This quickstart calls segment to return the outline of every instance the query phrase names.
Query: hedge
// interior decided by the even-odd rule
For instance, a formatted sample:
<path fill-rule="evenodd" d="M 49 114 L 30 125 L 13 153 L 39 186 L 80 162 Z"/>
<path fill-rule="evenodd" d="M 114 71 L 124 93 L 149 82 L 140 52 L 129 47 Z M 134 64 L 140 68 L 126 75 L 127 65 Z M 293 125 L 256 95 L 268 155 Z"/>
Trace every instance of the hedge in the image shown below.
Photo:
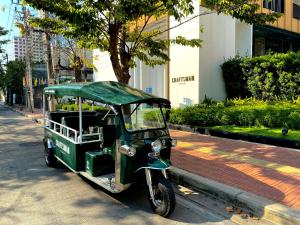
<path fill-rule="evenodd" d="M 78 105 L 76 104 L 69 103 L 65 103 L 63 104 L 58 104 L 57 108 L 62 110 L 71 111 L 78 111 Z M 85 111 L 103 111 L 103 110 L 107 111 L 108 109 L 103 107 L 94 105 L 95 106 L 90 105 L 86 103 L 83 103 L 82 106 L 82 110 Z"/>
<path fill-rule="evenodd" d="M 242 100 L 240 99 L 229 100 L 222 102 L 215 103 L 210 105 L 204 104 L 200 104 L 184 108 L 172 109 L 170 114 L 170 118 L 168 122 L 175 124 L 182 124 L 202 127 L 227 125 L 246 126 L 255 126 L 260 127 L 262 126 L 270 128 L 278 128 L 287 127 L 291 129 L 300 129 L 300 98 L 292 101 L 268 101 L 258 100 L 251 98 Z M 147 119 L 149 119 L 151 115 L 147 115 Z"/>
<path fill-rule="evenodd" d="M 247 100 L 236 99 L 218 103 L 213 105 L 209 105 L 201 104 L 179 109 L 175 109 L 171 110 L 170 118 L 169 122 L 176 124 L 183 124 L 195 126 L 217 126 L 226 125 L 249 126 L 262 126 L 272 128 L 288 127 L 292 129 L 300 129 L 300 98 L 293 101 L 261 101 L 253 99 L 245 99 Z"/>
<path fill-rule="evenodd" d="M 236 56 L 236 57 L 228 59 L 225 63 L 221 65 L 222 70 L 223 72 L 223 76 L 225 83 L 225 87 L 227 95 L 227 98 L 231 99 L 235 97 L 245 98 L 246 97 L 250 97 L 251 95 L 247 87 L 247 82 L 243 74 L 241 63 L 243 62 L 243 58 Z"/>
<path fill-rule="evenodd" d="M 227 60 L 222 66 L 223 76 L 228 97 L 227 98 L 252 96 L 258 99 L 269 100 L 284 99 L 288 99 L 290 100 L 300 95 L 300 52 L 297 53 L 293 52 L 289 52 L 285 54 L 281 53 L 271 54 L 258 57 L 246 58 L 237 57 Z"/>

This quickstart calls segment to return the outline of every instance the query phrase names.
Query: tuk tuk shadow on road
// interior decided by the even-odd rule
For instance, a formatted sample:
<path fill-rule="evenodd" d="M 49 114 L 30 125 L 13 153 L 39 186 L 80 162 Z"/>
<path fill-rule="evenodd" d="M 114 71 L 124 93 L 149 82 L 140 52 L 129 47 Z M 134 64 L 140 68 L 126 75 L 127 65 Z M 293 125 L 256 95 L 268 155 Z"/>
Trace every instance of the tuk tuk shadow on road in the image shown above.
<path fill-rule="evenodd" d="M 71 180 L 67 173 L 74 174 L 63 166 L 58 163 L 57 168 L 50 168 L 45 165 L 43 155 L 40 149 L 43 149 L 43 145 L 41 141 L 27 142 L 18 143 L 11 141 L 7 142 L 9 143 L 0 144 L 0 155 L 1 153 L 0 168 L 1 172 L 0 177 L 0 186 L 2 190 L 16 190 L 20 189 L 29 185 L 33 185 L 37 182 L 47 180 L 51 180 L 57 182 Z"/>
<path fill-rule="evenodd" d="M 159 219 L 163 219 L 167 223 L 179 222 L 182 223 L 193 224 L 211 222 L 221 222 L 227 220 L 226 218 L 222 218 L 219 216 L 209 216 L 202 211 L 202 209 L 198 210 L 191 210 L 190 206 L 182 203 L 182 200 L 177 202 L 174 212 L 168 218 L 164 218 L 157 215 L 149 208 L 149 204 L 145 196 L 148 196 L 147 189 L 148 188 L 146 184 L 135 184 L 125 191 L 117 194 L 114 194 L 99 186 L 84 177 L 79 175 L 83 181 L 90 185 L 92 188 L 109 196 L 116 202 L 126 206 L 127 210 L 135 212 L 134 216 L 141 216 L 145 220 L 145 224 L 153 224 L 152 217 L 156 217 Z M 115 218 L 115 213 L 112 213 L 111 204 L 103 201 L 99 198 L 91 198 L 89 199 L 84 199 L 76 202 L 77 207 L 87 208 L 98 204 L 107 205 L 107 213 L 103 213 L 103 215 L 99 215 L 99 218 L 104 216 Z M 149 222 L 145 217 L 147 214 L 151 214 L 149 218 Z M 133 213 L 128 213 L 131 215 Z M 178 198 L 178 196 L 175 197 Z"/>

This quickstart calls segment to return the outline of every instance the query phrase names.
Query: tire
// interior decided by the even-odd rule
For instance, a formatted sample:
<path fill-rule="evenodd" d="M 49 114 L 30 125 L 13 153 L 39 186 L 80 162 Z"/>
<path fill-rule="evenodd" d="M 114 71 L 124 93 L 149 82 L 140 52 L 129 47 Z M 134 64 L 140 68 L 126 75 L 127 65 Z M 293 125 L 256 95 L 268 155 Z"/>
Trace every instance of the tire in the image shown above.
<path fill-rule="evenodd" d="M 153 198 L 152 200 L 148 189 L 148 199 L 151 207 L 154 212 L 159 215 L 165 217 L 167 217 L 174 211 L 176 203 L 175 196 L 171 183 L 166 179 L 162 176 L 156 176 L 158 177 L 153 177 L 153 182 L 152 186 L 154 194 L 154 201 Z"/>
<path fill-rule="evenodd" d="M 48 148 L 47 143 L 48 142 L 44 142 L 44 156 L 45 162 L 48 167 L 56 167 L 57 165 L 57 160 L 54 155 L 54 152 L 52 148 Z"/>

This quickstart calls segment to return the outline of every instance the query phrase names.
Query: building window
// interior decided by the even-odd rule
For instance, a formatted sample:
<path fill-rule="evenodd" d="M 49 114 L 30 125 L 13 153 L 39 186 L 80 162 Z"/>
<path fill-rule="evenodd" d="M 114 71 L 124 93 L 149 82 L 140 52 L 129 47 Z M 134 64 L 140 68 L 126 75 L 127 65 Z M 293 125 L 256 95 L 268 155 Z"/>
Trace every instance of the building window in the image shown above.
<path fill-rule="evenodd" d="M 293 17 L 297 19 L 300 19 L 300 0 L 293 0 Z"/>
<path fill-rule="evenodd" d="M 284 13 L 284 0 L 264 0 L 263 3 L 263 7 L 271 10 L 276 12 L 283 13 Z"/>

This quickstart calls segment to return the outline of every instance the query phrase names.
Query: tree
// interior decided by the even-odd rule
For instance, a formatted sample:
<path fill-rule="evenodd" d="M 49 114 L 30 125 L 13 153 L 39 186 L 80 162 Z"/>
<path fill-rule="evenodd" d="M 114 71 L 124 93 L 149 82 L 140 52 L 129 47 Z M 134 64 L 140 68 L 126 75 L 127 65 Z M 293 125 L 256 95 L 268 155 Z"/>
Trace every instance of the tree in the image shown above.
<path fill-rule="evenodd" d="M 2 45 L 6 44 L 8 41 L 9 40 L 0 40 L 0 53 L 4 53 L 5 51 L 2 47 Z M 0 37 L 3 36 L 4 36 L 9 32 L 6 30 L 4 30 L 4 28 L 0 26 Z"/>
<path fill-rule="evenodd" d="M 5 85 L 3 81 L 4 80 L 5 72 L 2 64 L 4 60 L 0 59 L 0 91 L 2 90 L 5 94 Z M 1 38 L 0 43 L 0 54 L 6 53 L 5 52 L 5 51 L 2 47 L 2 45 L 6 44 L 9 41 L 5 40 L 2 40 Z M 3 27 L 0 27 L 0 37 L 5 36 L 8 32 L 6 29 L 5 31 Z"/>
<path fill-rule="evenodd" d="M 6 89 L 5 86 L 4 78 L 5 76 L 5 72 L 1 63 L 0 64 L 0 93 L 2 90 L 5 94 Z"/>
<path fill-rule="evenodd" d="M 23 86 L 23 78 L 25 74 L 25 64 L 23 61 L 17 60 L 15 61 L 9 61 L 6 66 L 6 71 L 0 76 L 1 86 L 2 90 L 3 90 L 7 91 L 8 95 L 11 95 L 5 100 L 7 101 L 10 99 L 12 99 L 12 95 L 13 93 L 19 95 L 17 96 L 22 96 Z"/>
<path fill-rule="evenodd" d="M 51 35 L 52 39 L 55 42 L 54 47 L 54 55 L 57 59 L 58 60 L 54 62 L 59 69 L 73 71 L 75 76 L 75 81 L 77 82 L 81 82 L 82 80 L 81 76 L 81 72 L 84 67 L 88 68 L 92 67 L 91 62 L 90 64 L 85 54 L 87 50 L 85 49 L 80 48 L 76 42 L 76 40 L 68 38 L 57 37 L 57 35 Z M 67 62 L 68 65 L 64 65 L 63 61 L 64 62 Z"/>
<path fill-rule="evenodd" d="M 174 40 L 164 40 L 157 38 L 160 34 L 170 29 L 148 31 L 145 29 L 151 20 L 160 18 L 167 15 L 172 16 L 182 24 L 187 16 L 192 14 L 194 10 L 193 5 L 193 0 L 114 0 L 110 1 L 104 0 L 24 0 L 31 6 L 54 14 L 56 18 L 36 19 L 35 21 L 39 26 L 47 28 L 51 27 L 53 31 L 61 34 L 66 37 L 75 38 L 83 47 L 97 48 L 110 53 L 110 58 L 113 69 L 118 81 L 122 83 L 128 83 L 130 78 L 129 69 L 135 66 L 134 59 L 137 58 L 146 64 L 152 66 L 159 64 L 165 64 L 169 59 L 167 52 L 168 47 L 172 43 L 180 44 L 184 46 L 201 47 L 201 40 L 197 39 L 187 39 L 181 36 L 176 37 Z M 259 6 L 254 0 L 205 0 L 204 5 L 217 13 L 225 13 L 246 22 L 258 24 L 275 21 L 279 14 L 273 13 L 268 14 L 260 13 L 256 13 Z"/>

